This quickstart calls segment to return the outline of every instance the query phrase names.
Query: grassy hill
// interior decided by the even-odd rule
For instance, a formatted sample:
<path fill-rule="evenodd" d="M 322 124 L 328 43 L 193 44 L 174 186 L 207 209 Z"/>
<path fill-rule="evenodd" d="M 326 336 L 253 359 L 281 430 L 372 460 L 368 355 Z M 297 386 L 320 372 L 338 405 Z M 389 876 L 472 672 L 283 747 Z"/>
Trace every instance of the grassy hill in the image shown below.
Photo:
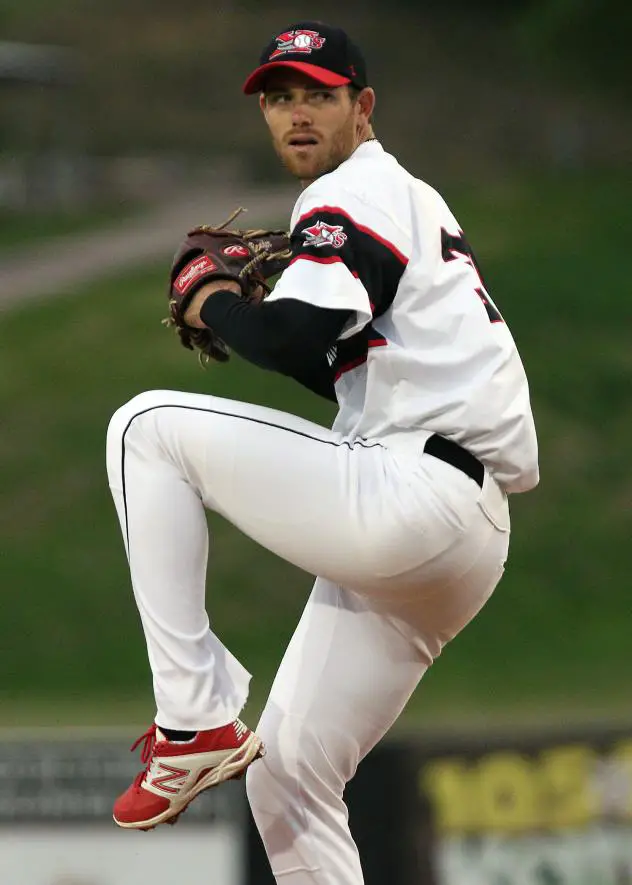
<path fill-rule="evenodd" d="M 113 201 L 98 208 L 90 209 L 77 208 L 63 212 L 53 210 L 36 214 L 26 210 L 14 211 L 0 207 L 0 258 L 8 257 L 14 248 L 44 241 L 52 236 L 66 236 L 103 228 L 129 216 L 140 208 L 134 204 Z"/>
<path fill-rule="evenodd" d="M 624 317 L 630 287 L 624 259 L 632 185 L 614 177 L 576 177 L 510 182 L 483 190 L 463 188 L 446 193 L 481 261 L 492 293 L 516 337 L 529 374 L 541 446 L 542 485 L 533 493 L 513 499 L 513 545 L 505 579 L 483 613 L 445 652 L 414 697 L 402 724 L 422 726 L 440 720 L 582 716 L 626 713 L 632 666 L 628 564 L 632 475 L 629 465 L 629 382 L 632 353 Z M 112 412 L 139 390 L 164 387 L 203 391 L 284 408 L 328 424 L 333 417 L 332 407 L 285 379 L 259 371 L 239 361 L 204 372 L 159 324 L 164 311 L 164 268 L 146 268 L 40 305 L 30 305 L 0 317 L 0 395 L 4 431 L 0 436 L 0 510 L 2 614 L 0 621 L 0 723 L 140 722 L 152 712 L 149 671 L 103 465 L 105 428 Z M 255 675 L 251 715 L 259 707 L 311 586 L 310 577 L 287 566 L 212 515 L 215 543 L 208 603 L 215 629 Z"/>

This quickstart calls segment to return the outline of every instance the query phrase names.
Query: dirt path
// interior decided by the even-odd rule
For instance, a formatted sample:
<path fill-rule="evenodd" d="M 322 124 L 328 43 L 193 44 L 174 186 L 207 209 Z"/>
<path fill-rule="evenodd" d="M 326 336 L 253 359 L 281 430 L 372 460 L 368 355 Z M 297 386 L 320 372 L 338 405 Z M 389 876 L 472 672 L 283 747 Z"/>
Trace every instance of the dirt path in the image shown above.
<path fill-rule="evenodd" d="M 153 208 L 144 215 L 118 223 L 116 227 L 56 238 L 15 249 L 8 258 L 0 259 L 0 311 L 34 300 L 69 291 L 86 282 L 153 261 L 164 261 L 166 270 L 179 242 L 187 230 L 199 223 L 220 223 L 239 205 L 247 206 L 249 212 L 238 220 L 243 228 L 276 225 L 287 221 L 297 195 L 296 187 L 239 191 L 233 185 L 230 190 L 199 193 L 189 194 L 175 202 Z"/>

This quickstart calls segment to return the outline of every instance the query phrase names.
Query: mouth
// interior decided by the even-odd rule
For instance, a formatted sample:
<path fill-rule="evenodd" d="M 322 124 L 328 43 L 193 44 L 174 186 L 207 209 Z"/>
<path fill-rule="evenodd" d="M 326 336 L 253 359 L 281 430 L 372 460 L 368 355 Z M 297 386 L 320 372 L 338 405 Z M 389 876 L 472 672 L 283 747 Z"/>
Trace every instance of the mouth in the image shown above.
<path fill-rule="evenodd" d="M 296 134 L 289 137 L 287 141 L 288 146 L 295 149 L 303 149 L 318 146 L 318 139 L 315 135 L 301 134 Z"/>

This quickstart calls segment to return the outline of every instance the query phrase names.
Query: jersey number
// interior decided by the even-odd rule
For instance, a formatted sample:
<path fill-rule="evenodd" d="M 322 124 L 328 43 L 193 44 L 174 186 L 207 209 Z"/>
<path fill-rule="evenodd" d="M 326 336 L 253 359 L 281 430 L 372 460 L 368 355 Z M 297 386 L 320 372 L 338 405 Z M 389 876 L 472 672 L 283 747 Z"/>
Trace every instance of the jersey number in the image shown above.
<path fill-rule="evenodd" d="M 504 322 L 502 316 L 488 294 L 485 285 L 481 272 L 472 249 L 461 231 L 456 235 L 449 234 L 443 227 L 441 233 L 441 239 L 442 257 L 445 262 L 453 261 L 462 255 L 478 276 L 480 286 L 475 289 L 487 313 L 489 320 L 493 323 Z"/>

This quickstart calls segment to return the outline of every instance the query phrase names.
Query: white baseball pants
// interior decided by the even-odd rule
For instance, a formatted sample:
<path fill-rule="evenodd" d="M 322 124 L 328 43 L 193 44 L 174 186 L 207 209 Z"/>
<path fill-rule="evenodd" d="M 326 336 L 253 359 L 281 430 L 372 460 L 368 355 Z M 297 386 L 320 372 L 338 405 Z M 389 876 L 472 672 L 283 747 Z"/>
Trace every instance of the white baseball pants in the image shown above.
<path fill-rule="evenodd" d="M 282 558 L 319 577 L 282 662 L 257 731 L 267 746 L 267 755 L 250 768 L 247 780 L 249 801 L 277 881 L 286 885 L 363 885 L 358 853 L 349 831 L 342 790 L 360 761 L 394 723 L 422 676 L 444 646 L 478 613 L 500 579 L 508 550 L 509 522 L 506 496 L 488 476 L 482 488 L 458 469 L 422 451 L 424 440 L 386 446 L 372 439 L 350 442 L 331 431 L 294 416 L 257 406 L 202 395 L 156 390 L 138 395 L 114 414 L 108 431 L 107 462 L 110 483 L 121 526 L 153 676 L 159 726 L 185 730 L 208 729 L 234 720 L 246 702 L 250 675 L 210 630 L 205 604 L 208 533 L 204 507 L 218 512 L 250 537 Z M 215 592 L 210 575 L 210 609 Z"/>

